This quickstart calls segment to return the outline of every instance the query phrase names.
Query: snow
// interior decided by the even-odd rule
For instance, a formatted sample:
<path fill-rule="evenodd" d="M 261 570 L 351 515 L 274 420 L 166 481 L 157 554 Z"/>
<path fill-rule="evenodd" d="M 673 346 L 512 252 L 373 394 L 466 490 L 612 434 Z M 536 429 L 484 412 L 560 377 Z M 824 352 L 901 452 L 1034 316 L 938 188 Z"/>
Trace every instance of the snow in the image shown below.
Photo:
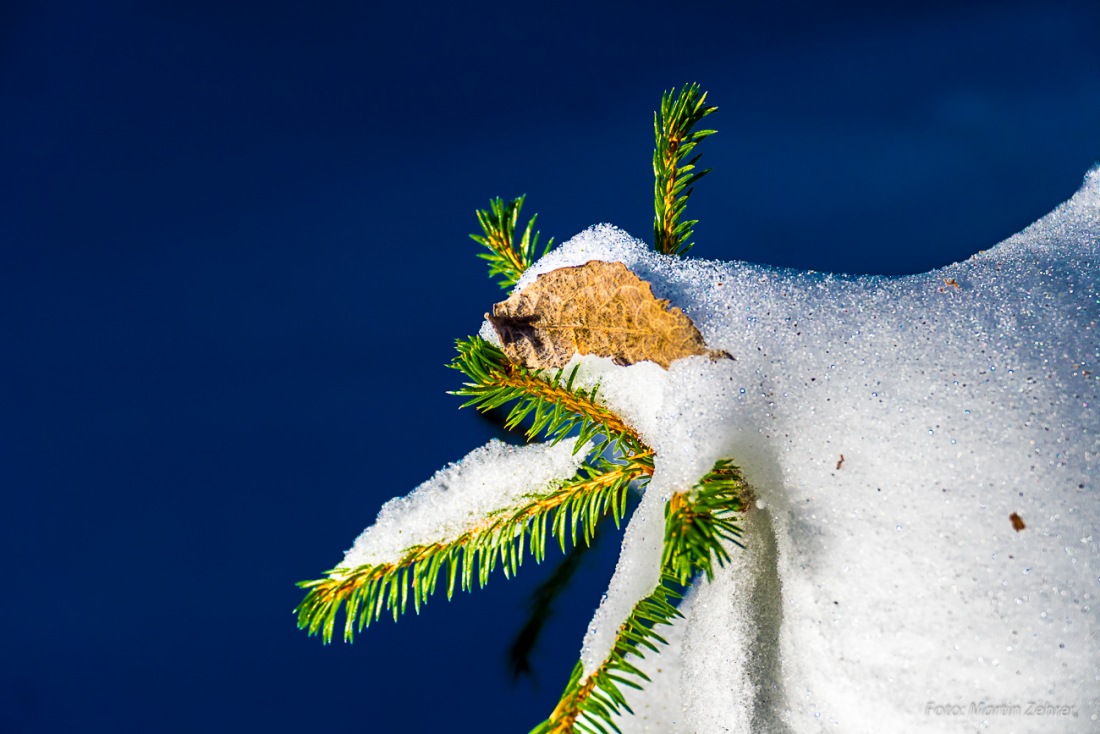
<path fill-rule="evenodd" d="M 624 534 L 623 548 L 608 590 L 589 627 L 582 646 L 581 657 L 586 677 L 594 672 L 610 653 L 614 645 L 617 632 L 637 602 L 653 592 L 661 579 L 661 562 L 664 533 L 664 506 L 667 498 L 650 486 L 632 516 Z"/>
<path fill-rule="evenodd" d="M 658 579 L 663 502 L 673 490 L 690 488 L 721 456 L 735 459 L 760 500 L 746 518 L 745 549 L 708 585 L 702 580 L 683 605 L 685 615 L 656 664 L 662 670 L 653 683 L 628 698 L 639 715 L 621 721 L 625 731 L 708 732 L 950 732 L 980 729 L 1055 732 L 1097 731 L 1100 712 L 1100 651 L 1096 597 L 1100 589 L 1097 404 L 1100 384 L 1100 295 L 1096 254 L 1100 240 L 1100 175 L 1097 168 L 1071 200 L 1023 232 L 967 260 L 936 271 L 902 278 L 853 277 L 661 256 L 620 230 L 603 224 L 583 232 L 542 259 L 525 274 L 519 288 L 544 271 L 597 259 L 621 261 L 696 321 L 709 346 L 733 353 L 734 361 L 678 360 L 667 372 L 650 363 L 619 367 L 602 358 L 580 357 L 580 381 L 600 384 L 600 395 L 657 451 L 655 476 L 625 538 L 620 563 L 581 648 L 589 672 L 607 655 L 616 629 Z M 1009 517 L 1015 512 L 1027 526 L 1018 532 Z"/>
<path fill-rule="evenodd" d="M 449 542 L 482 523 L 487 515 L 495 511 L 519 507 L 527 497 L 547 493 L 575 474 L 588 452 L 583 445 L 578 451 L 575 440 L 564 440 L 556 445 L 538 444 L 516 447 L 494 439 L 457 462 L 449 464 L 406 496 L 393 499 L 383 505 L 374 524 L 362 532 L 339 566 L 348 569 L 362 565 L 398 562 L 403 551 L 413 546 L 437 542 Z"/>

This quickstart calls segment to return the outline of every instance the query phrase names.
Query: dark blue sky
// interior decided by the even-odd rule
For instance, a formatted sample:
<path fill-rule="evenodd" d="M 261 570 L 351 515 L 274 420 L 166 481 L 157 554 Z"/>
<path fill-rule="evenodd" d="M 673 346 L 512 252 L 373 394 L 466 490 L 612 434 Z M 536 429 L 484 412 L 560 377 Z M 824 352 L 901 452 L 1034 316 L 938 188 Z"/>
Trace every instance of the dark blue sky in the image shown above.
<path fill-rule="evenodd" d="M 537 683 L 510 684 L 502 660 L 531 591 L 550 569 L 530 566 L 513 582 L 495 576 L 486 590 L 370 630 L 354 645 L 324 646 L 294 628 L 295 582 L 332 566 L 380 506 L 493 436 L 492 427 L 446 395 L 460 376 L 447 368 L 454 338 L 477 331 L 483 311 L 500 296 L 466 236 L 490 196 L 525 193 L 545 235 L 563 240 L 590 224 L 609 220 L 648 240 L 652 214 L 651 115 L 662 90 L 694 79 L 710 91 L 719 133 L 700 148 L 713 171 L 692 201 L 699 256 L 848 272 L 905 273 L 941 266 L 997 243 L 1070 196 L 1100 152 L 1100 10 L 1086 2 L 850 4 L 770 3 L 750 10 L 723 3 L 633 3 L 630 10 L 588 3 L 420 4 L 377 9 L 358 3 L 8 2 L 0 6 L 0 428 L 0 732 L 388 731 L 526 731 L 553 707 L 613 565 L 618 541 L 608 537 L 589 558 L 536 656 Z"/>

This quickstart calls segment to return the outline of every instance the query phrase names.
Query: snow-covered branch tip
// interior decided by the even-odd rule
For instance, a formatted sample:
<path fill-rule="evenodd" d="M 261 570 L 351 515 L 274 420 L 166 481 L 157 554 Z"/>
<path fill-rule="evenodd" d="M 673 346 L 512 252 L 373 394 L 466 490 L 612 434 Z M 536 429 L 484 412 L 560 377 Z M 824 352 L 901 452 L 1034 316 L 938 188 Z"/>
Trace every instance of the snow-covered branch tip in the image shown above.
<path fill-rule="evenodd" d="M 626 621 L 619 627 L 610 654 L 589 676 L 583 675 L 583 662 L 578 662 L 556 708 L 549 718 L 533 730 L 530 734 L 554 734 L 578 731 L 606 731 L 605 726 L 618 730 L 612 718 L 623 711 L 632 712 L 620 685 L 638 690 L 650 679 L 627 658 L 643 658 L 646 650 L 659 653 L 658 644 L 667 644 L 654 628 L 670 624 L 680 614 L 671 601 L 680 598 L 677 588 L 689 585 L 694 577 L 701 573 L 712 579 L 714 562 L 721 566 L 730 558 L 724 541 L 736 543 L 742 532 L 734 520 L 747 507 L 749 491 L 739 470 L 729 460 L 720 460 L 696 486 L 686 491 L 675 493 L 666 507 L 666 521 L 661 580 L 654 591 L 635 605 Z"/>
<path fill-rule="evenodd" d="M 396 621 L 411 600 L 416 613 L 435 591 L 442 574 L 446 572 L 446 596 L 450 600 L 457 585 L 465 592 L 485 585 L 499 562 L 507 578 L 516 573 L 529 552 L 539 564 L 545 559 L 548 536 L 556 539 L 563 553 L 568 542 L 590 544 L 599 522 L 609 515 L 618 526 L 626 513 L 626 501 L 631 483 L 648 477 L 653 472 L 648 456 L 615 463 L 597 454 L 582 464 L 576 475 L 557 488 L 516 507 L 490 514 L 480 525 L 454 539 L 407 548 L 394 563 L 364 565 L 353 568 L 338 567 L 327 572 L 325 578 L 299 582 L 298 586 L 310 590 L 296 609 L 299 627 L 322 637 L 326 643 L 332 642 L 337 614 L 345 607 L 344 640 L 351 642 L 356 630 L 361 631 L 388 610 Z"/>
<path fill-rule="evenodd" d="M 668 644 L 655 630 L 658 626 L 671 624 L 681 614 L 672 603 L 682 597 L 675 589 L 676 579 L 666 573 L 654 592 L 636 604 L 627 620 L 619 629 L 612 651 L 598 669 L 588 676 L 584 675 L 582 662 L 578 661 L 557 706 L 548 718 L 533 729 L 530 734 L 563 734 L 579 731 L 607 731 L 606 726 L 619 731 L 612 718 L 623 711 L 632 712 L 620 685 L 640 691 L 642 682 L 649 682 L 648 676 L 629 661 L 629 657 L 642 658 L 645 649 L 659 653 L 658 644 Z"/>

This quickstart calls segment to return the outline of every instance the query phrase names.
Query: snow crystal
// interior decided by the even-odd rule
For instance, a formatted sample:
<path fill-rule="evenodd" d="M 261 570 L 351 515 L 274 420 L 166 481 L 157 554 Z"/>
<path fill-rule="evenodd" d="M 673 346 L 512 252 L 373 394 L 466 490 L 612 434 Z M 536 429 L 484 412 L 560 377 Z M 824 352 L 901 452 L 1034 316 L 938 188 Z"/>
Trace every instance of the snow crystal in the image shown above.
<path fill-rule="evenodd" d="M 362 532 L 339 566 L 345 568 L 398 561 L 404 550 L 416 545 L 451 541 L 483 522 L 488 513 L 518 506 L 527 497 L 549 492 L 575 473 L 588 452 L 586 446 L 577 447 L 575 440 L 564 440 L 556 445 L 540 444 L 518 447 L 494 439 L 457 462 L 451 463 L 406 496 L 393 499 L 383 505 L 374 524 Z"/>
<path fill-rule="evenodd" d="M 684 604 L 686 617 L 661 663 L 680 667 L 628 699 L 648 715 L 634 730 L 705 732 L 874 732 L 961 731 L 1008 725 L 1034 731 L 1095 731 L 1100 708 L 1098 496 L 1100 323 L 1100 172 L 1097 168 L 1074 198 L 1023 232 L 969 260 L 927 273 L 899 278 L 842 276 L 661 256 L 612 226 L 595 226 L 550 253 L 525 274 L 520 287 L 546 271 L 595 259 L 621 261 L 694 319 L 710 347 L 727 350 L 736 360 L 682 359 L 666 372 L 649 363 L 620 368 L 593 356 L 579 359 L 581 382 L 599 383 L 601 396 L 657 451 L 653 483 L 624 540 L 622 559 L 581 651 L 587 671 L 596 667 L 633 604 L 652 590 L 658 574 L 661 505 L 670 492 L 692 486 L 719 457 L 733 458 L 761 501 L 747 516 L 746 550 Z M 682 712 L 679 722 L 653 723 L 661 711 Z"/>

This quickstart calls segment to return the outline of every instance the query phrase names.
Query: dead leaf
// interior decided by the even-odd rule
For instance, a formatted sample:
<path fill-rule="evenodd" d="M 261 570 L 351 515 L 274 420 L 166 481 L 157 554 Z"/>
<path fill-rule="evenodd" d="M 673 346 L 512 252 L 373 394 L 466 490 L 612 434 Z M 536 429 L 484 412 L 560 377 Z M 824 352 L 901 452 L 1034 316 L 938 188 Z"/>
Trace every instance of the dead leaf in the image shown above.
<path fill-rule="evenodd" d="M 715 359 L 732 357 L 724 351 L 708 349 L 699 331 L 682 310 L 653 295 L 651 285 L 634 274 L 623 263 L 594 260 L 580 266 L 564 267 L 539 275 L 536 281 L 493 307 L 492 314 L 485 314 L 500 338 L 505 352 L 510 360 L 530 368 L 561 368 L 577 353 L 611 357 L 616 364 L 627 365 L 649 360 L 667 369 L 673 360 L 694 355 L 705 355 Z"/>
<path fill-rule="evenodd" d="M 1013 512 L 1010 516 L 1010 521 L 1014 530 L 1020 532 L 1027 527 L 1022 519 L 1017 513 Z"/>

